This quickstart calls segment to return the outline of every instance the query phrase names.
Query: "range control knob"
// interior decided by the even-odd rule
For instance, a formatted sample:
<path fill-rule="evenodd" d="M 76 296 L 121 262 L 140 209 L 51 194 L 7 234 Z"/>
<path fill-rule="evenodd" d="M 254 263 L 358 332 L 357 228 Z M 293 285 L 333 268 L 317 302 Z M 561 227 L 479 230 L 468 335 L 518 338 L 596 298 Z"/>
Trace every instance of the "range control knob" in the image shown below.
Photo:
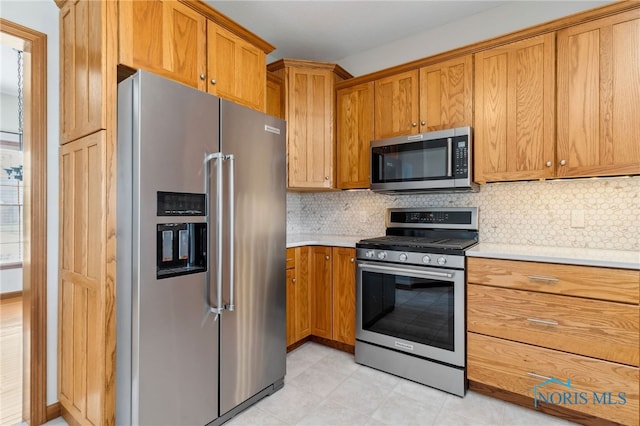
<path fill-rule="evenodd" d="M 426 264 L 428 264 L 432 261 L 431 260 L 430 256 L 426 255 L 422 258 L 422 262 Z"/>
<path fill-rule="evenodd" d="M 372 250 L 370 250 L 366 252 L 365 255 L 368 258 L 373 258 L 375 256 L 375 252 Z"/>
<path fill-rule="evenodd" d="M 383 251 L 381 252 L 379 252 L 377 256 L 378 258 L 378 259 L 382 260 L 386 258 L 387 257 L 387 253 Z"/>
<path fill-rule="evenodd" d="M 437 263 L 440 265 L 442 265 L 446 264 L 446 258 L 444 257 L 440 257 L 437 259 Z"/>
<path fill-rule="evenodd" d="M 408 257 L 407 254 L 403 253 L 402 252 L 399 256 L 399 260 L 402 262 L 403 262 L 407 261 Z"/>

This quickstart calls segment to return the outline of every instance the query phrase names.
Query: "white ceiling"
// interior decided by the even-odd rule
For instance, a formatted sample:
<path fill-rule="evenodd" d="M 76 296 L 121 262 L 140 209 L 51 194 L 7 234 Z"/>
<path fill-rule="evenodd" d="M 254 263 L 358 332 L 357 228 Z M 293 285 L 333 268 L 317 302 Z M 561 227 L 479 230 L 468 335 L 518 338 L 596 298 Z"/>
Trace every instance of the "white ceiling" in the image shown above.
<path fill-rule="evenodd" d="M 402 1 L 378 1 L 356 0 L 330 1 L 326 0 L 268 1 L 229 1 L 207 0 L 206 3 L 275 46 L 276 50 L 267 56 L 268 63 L 285 57 L 338 63 L 342 59 L 367 50 L 423 32 L 431 29 L 508 3 L 507 1 L 460 1 L 456 0 Z"/>

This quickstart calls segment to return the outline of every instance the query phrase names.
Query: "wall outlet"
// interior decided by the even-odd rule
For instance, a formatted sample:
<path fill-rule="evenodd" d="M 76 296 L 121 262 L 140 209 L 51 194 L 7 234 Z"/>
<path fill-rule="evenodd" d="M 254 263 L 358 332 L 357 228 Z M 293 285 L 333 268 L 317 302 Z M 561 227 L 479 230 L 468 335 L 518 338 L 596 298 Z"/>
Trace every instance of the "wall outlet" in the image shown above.
<path fill-rule="evenodd" d="M 585 211 L 583 210 L 572 210 L 571 213 L 571 227 L 574 228 L 584 228 L 585 226 Z"/>

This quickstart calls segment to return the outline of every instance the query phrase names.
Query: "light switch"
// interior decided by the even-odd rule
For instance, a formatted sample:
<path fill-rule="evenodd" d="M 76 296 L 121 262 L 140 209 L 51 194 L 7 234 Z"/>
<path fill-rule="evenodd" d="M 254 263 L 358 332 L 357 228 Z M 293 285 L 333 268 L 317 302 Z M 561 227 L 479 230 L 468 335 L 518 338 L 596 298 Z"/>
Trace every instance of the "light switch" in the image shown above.
<path fill-rule="evenodd" d="M 571 213 L 571 227 L 574 228 L 584 228 L 585 226 L 585 214 L 584 210 L 572 210 Z"/>

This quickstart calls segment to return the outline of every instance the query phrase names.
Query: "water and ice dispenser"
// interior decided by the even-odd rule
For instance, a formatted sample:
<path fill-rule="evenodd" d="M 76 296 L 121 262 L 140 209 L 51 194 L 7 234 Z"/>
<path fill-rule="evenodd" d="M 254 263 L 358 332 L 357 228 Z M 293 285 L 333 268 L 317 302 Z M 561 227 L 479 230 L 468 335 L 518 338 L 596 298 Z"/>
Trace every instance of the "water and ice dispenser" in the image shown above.
<path fill-rule="evenodd" d="M 205 272 L 207 268 L 207 252 L 206 198 L 205 194 L 193 193 L 159 192 L 157 194 L 157 216 L 162 217 L 167 216 L 175 218 L 184 218 L 180 222 L 172 220 L 157 225 L 157 278 L 159 279 L 200 272 Z M 202 221 L 196 221 L 199 216 Z"/>

